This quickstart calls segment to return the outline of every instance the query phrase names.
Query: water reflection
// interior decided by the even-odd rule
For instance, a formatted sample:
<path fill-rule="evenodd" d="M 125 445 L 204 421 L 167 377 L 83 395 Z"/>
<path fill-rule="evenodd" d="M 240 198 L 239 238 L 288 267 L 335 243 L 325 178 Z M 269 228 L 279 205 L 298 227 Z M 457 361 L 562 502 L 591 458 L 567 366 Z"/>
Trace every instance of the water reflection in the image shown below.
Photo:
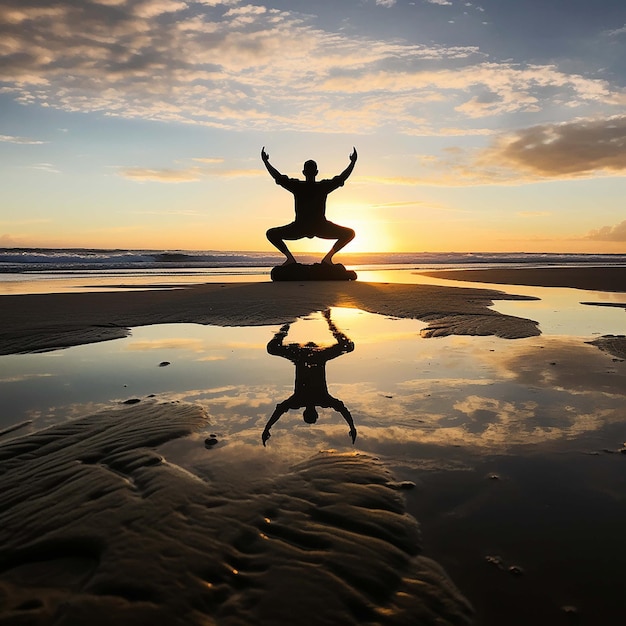
<path fill-rule="evenodd" d="M 239 445 L 259 447 L 259 436 L 279 401 L 280 433 L 268 448 L 277 453 L 351 447 L 344 421 L 333 413 L 339 409 L 332 402 L 338 398 L 358 420 L 358 449 L 415 465 L 430 445 L 443 460 L 451 453 L 479 454 L 508 453 L 538 446 L 595 450 L 619 448 L 624 438 L 615 439 L 615 429 L 624 423 L 623 401 L 626 390 L 626 364 L 587 343 L 593 336 L 549 336 L 512 340 L 489 337 L 453 337 L 425 339 L 419 335 L 425 323 L 409 319 L 396 319 L 337 306 L 331 312 L 311 314 L 292 323 L 288 329 L 268 326 L 225 328 L 186 324 L 133 328 L 132 337 L 46 353 L 0 357 L 0 431 L 27 420 L 33 422 L 16 434 L 45 427 L 133 399 L 190 402 L 202 405 L 212 420 L 207 433 L 219 432 L 223 447 Z M 314 429 L 284 415 L 289 409 L 303 409 L 312 404 L 321 416 Z M 302 393 L 301 383 L 308 375 L 315 391 Z M 339 358 L 327 359 L 331 342 Z M 592 320 L 597 307 L 587 307 Z M 335 339 L 331 325 L 341 329 Z M 282 340 L 274 334 L 288 331 Z"/>
<path fill-rule="evenodd" d="M 352 416 L 342 401 L 329 394 L 326 378 L 326 363 L 331 360 L 354 350 L 354 343 L 332 322 L 330 309 L 322 313 L 335 340 L 333 345 L 322 347 L 310 340 L 304 344 L 292 343 L 287 345 L 283 343 L 290 329 L 290 324 L 283 325 L 267 345 L 267 351 L 270 355 L 279 356 L 291 361 L 295 367 L 294 393 L 287 399 L 277 404 L 262 433 L 262 439 L 264 447 L 271 436 L 270 429 L 290 409 L 304 408 L 303 417 L 305 422 L 311 424 L 317 422 L 318 416 L 317 407 L 333 409 L 341 414 L 349 426 L 349 434 L 354 444 L 357 435 Z"/>

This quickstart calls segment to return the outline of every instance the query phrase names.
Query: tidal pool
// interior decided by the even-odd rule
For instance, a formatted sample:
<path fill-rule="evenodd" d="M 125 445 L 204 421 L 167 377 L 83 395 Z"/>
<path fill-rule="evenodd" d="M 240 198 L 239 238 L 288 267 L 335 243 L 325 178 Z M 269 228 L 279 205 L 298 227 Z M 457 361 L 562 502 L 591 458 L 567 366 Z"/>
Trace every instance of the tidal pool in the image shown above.
<path fill-rule="evenodd" d="M 43 353 L 0 357 L 1 441 L 127 402 L 187 402 L 202 405 L 211 420 L 205 430 L 169 446 L 168 454 L 183 466 L 203 460 L 225 479 L 245 472 L 250 455 L 270 473 L 272 466 L 301 460 L 321 449 L 355 450 L 381 458 L 399 478 L 417 484 L 407 495 L 409 509 L 422 524 L 425 547 L 445 568 L 476 609 L 479 624 L 567 623 L 571 616 L 590 616 L 580 623 L 610 623 L 621 611 L 626 584 L 620 570 L 626 554 L 621 530 L 626 522 L 626 454 L 620 453 L 626 438 L 626 364 L 587 343 L 598 333 L 614 332 L 625 312 L 587 307 L 592 313 L 565 326 L 551 323 L 552 310 L 532 302 L 498 304 L 497 309 L 511 313 L 543 320 L 543 336 L 513 340 L 484 337 L 421 338 L 424 322 L 380 316 L 353 309 L 337 308 L 302 318 L 284 329 L 283 345 L 316 343 L 320 350 L 336 344 L 328 318 L 354 346 L 323 364 L 329 394 L 348 408 L 358 433 L 353 446 L 345 419 L 333 408 L 320 408 L 317 423 L 304 423 L 301 410 L 289 410 L 274 424 L 265 450 L 261 441 L 262 430 L 277 405 L 294 394 L 295 368 L 293 361 L 268 352 L 267 345 L 282 327 L 220 327 L 180 324 L 134 328 L 128 338 Z M 210 435 L 218 442 L 208 450 L 203 443 Z"/>

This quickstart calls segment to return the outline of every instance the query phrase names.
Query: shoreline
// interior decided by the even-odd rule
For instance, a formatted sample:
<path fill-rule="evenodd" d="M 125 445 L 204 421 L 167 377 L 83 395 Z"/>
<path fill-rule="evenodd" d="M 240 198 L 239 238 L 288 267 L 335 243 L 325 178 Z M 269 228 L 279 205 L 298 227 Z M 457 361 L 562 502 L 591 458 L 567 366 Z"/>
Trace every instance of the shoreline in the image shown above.
<path fill-rule="evenodd" d="M 417 319 L 430 323 L 421 333 L 425 337 L 456 335 L 492 335 L 511 339 L 540 335 L 537 324 L 532 320 L 505 315 L 488 308 L 494 300 L 530 300 L 534 299 L 493 290 L 415 284 L 396 284 L 331 281 L 303 283 L 209 283 L 183 289 L 161 291 L 151 290 L 116 293 L 112 292 L 0 296 L 0 355 L 55 349 L 128 336 L 131 327 L 170 323 L 193 323 L 223 326 L 253 326 L 283 324 L 312 313 L 332 307 L 357 308 L 371 313 Z"/>
<path fill-rule="evenodd" d="M 558 267 L 536 268 L 502 268 L 422 271 L 416 272 L 425 276 L 457 281 L 544 287 L 557 287 L 610 292 L 626 292 L 626 267 L 600 266 L 592 267 Z"/>

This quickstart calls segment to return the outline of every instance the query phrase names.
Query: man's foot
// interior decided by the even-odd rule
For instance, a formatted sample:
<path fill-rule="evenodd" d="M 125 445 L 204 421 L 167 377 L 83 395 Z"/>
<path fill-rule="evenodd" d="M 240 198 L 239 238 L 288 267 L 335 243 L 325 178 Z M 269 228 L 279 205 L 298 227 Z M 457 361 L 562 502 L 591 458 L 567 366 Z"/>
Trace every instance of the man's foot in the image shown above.
<path fill-rule="evenodd" d="M 321 262 L 323 264 L 330 265 L 328 266 L 332 266 L 336 265 L 332 262 L 332 257 L 330 258 L 324 257 Z"/>

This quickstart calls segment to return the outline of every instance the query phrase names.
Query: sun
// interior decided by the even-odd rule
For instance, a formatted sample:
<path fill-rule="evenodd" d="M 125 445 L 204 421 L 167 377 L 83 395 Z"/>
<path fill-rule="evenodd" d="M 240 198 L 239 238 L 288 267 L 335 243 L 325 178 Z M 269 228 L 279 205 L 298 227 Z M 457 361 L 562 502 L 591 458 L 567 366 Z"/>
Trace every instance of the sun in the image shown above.
<path fill-rule="evenodd" d="M 342 250 L 347 253 L 392 252 L 397 250 L 388 223 L 378 217 L 363 216 L 367 211 L 366 207 L 359 205 L 333 205 L 327 215 L 331 221 L 355 230 L 355 238 Z M 293 246 L 295 251 L 316 253 L 327 252 L 329 248 L 329 242 L 318 238 L 298 240 Z"/>
<path fill-rule="evenodd" d="M 387 224 L 383 221 L 364 218 L 350 220 L 350 227 L 355 230 L 355 237 L 351 243 L 346 247 L 346 251 L 363 253 L 370 252 L 387 252 L 394 251 L 395 247 L 391 238 Z"/>

